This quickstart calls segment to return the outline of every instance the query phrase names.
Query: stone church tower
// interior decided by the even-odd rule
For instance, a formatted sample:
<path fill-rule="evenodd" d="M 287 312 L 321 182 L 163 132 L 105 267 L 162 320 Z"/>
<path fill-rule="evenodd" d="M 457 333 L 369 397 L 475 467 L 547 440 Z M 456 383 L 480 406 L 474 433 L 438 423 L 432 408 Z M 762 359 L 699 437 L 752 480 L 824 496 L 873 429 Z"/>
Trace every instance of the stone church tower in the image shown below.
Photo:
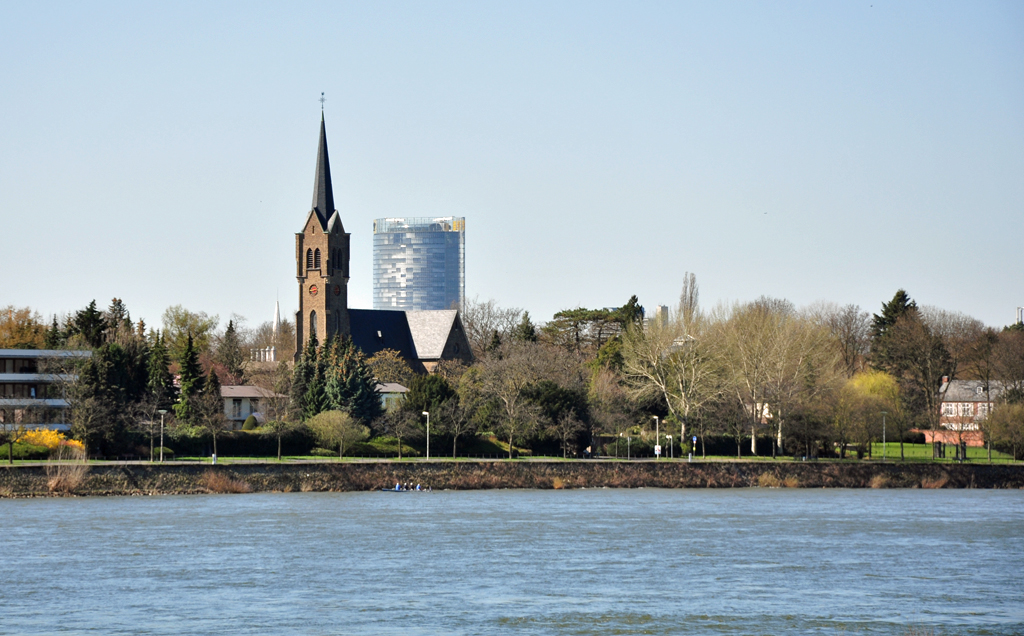
<path fill-rule="evenodd" d="M 299 289 L 299 301 L 295 324 L 296 344 L 296 360 L 311 337 L 322 343 L 329 337 L 338 335 L 349 336 L 351 331 L 347 299 L 347 286 L 349 279 L 350 234 L 346 233 L 334 203 L 324 119 L 322 114 L 312 206 L 307 216 L 302 232 L 296 234 L 296 273 Z"/>

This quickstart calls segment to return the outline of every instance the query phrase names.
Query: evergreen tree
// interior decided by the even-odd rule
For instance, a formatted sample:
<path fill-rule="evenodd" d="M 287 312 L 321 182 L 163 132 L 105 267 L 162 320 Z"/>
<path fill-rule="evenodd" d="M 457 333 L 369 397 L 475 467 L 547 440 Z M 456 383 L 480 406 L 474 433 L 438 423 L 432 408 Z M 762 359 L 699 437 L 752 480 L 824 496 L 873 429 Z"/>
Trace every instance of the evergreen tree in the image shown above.
<path fill-rule="evenodd" d="M 186 347 L 180 360 L 180 391 L 178 400 L 174 407 L 175 414 L 177 419 L 187 424 L 194 425 L 199 417 L 199 409 L 197 401 L 202 392 L 205 383 L 197 351 L 192 337 L 189 332 L 187 339 Z"/>
<path fill-rule="evenodd" d="M 489 353 L 493 354 L 499 351 L 502 345 L 502 341 L 500 336 L 497 330 L 494 330 L 490 341 L 485 350 Z"/>
<path fill-rule="evenodd" d="M 311 362 L 311 371 L 302 401 L 302 419 L 306 420 L 320 413 L 330 409 L 330 401 L 328 397 L 325 374 L 326 366 L 324 352 L 321 348 L 317 348 L 315 342 L 311 339 L 314 353 Z"/>
<path fill-rule="evenodd" d="M 536 329 L 530 318 L 528 311 L 524 311 L 520 322 L 517 326 L 513 328 L 511 335 L 512 339 L 523 342 L 534 342 L 538 341 Z"/>
<path fill-rule="evenodd" d="M 920 318 L 916 302 L 912 300 L 905 290 L 899 289 L 891 301 L 883 304 L 881 314 L 873 315 L 871 330 L 871 357 L 873 366 L 877 369 L 886 371 L 896 375 L 900 375 L 898 360 L 901 356 L 895 349 L 892 334 L 896 325 L 901 319 L 908 320 L 919 320 Z"/>
<path fill-rule="evenodd" d="M 314 341 L 310 339 L 302 353 L 297 360 L 292 373 L 290 408 L 292 417 L 303 422 L 306 418 L 306 410 L 305 405 L 306 393 L 313 379 L 315 371 L 317 352 Z"/>
<path fill-rule="evenodd" d="M 149 354 L 147 390 L 155 401 L 158 409 L 169 409 L 174 401 L 175 388 L 172 375 L 169 370 L 170 362 L 170 355 L 161 333 L 156 333 Z"/>
<path fill-rule="evenodd" d="M 46 349 L 59 349 L 64 346 L 66 339 L 66 335 L 60 328 L 56 315 L 54 315 L 51 327 L 48 328 L 45 335 L 45 343 L 44 345 Z"/>
<path fill-rule="evenodd" d="M 236 378 L 241 378 L 243 373 L 242 366 L 245 360 L 245 356 L 242 349 L 241 342 L 234 325 L 233 320 L 229 320 L 229 323 L 217 349 L 215 360 L 224 366 L 229 374 Z"/>
<path fill-rule="evenodd" d="M 93 348 L 99 348 L 105 340 L 107 324 L 103 314 L 97 308 L 95 299 L 84 309 L 76 312 L 69 327 L 69 335 L 81 335 L 87 345 Z"/>
<path fill-rule="evenodd" d="M 892 300 L 887 303 L 883 303 L 881 315 L 877 314 L 873 316 L 871 331 L 872 338 L 877 339 L 885 335 L 886 331 L 895 324 L 900 317 L 908 313 L 917 311 L 917 303 L 913 301 L 905 290 L 899 289 L 894 296 Z"/>
<path fill-rule="evenodd" d="M 382 409 L 372 370 L 368 364 L 364 355 L 352 342 L 350 338 L 332 338 L 326 343 L 321 352 L 324 363 L 326 396 L 332 409 L 347 411 L 355 418 L 365 423 L 372 422 L 381 415 Z"/>
<path fill-rule="evenodd" d="M 643 307 L 639 305 L 638 296 L 632 295 L 625 305 L 624 305 L 617 310 L 618 318 L 624 328 L 630 325 L 640 324 L 643 320 L 644 316 L 644 312 Z"/>
<path fill-rule="evenodd" d="M 403 409 L 414 414 L 418 414 L 424 411 L 436 412 L 442 404 L 451 399 L 456 397 L 456 392 L 454 388 L 445 378 L 439 375 L 422 375 L 414 377 L 410 384 L 402 404 Z"/>
<path fill-rule="evenodd" d="M 118 298 L 113 298 L 107 312 L 107 316 L 106 321 L 109 329 L 123 328 L 130 331 L 132 330 L 132 322 L 126 306 L 122 300 Z"/>

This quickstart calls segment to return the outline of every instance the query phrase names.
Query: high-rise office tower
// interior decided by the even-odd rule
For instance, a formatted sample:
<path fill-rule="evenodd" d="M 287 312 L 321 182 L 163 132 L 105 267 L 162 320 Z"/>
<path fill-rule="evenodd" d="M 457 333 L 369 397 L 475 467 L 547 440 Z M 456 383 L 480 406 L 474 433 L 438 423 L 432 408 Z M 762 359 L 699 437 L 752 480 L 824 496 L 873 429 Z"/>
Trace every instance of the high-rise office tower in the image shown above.
<path fill-rule="evenodd" d="M 420 310 L 441 310 L 463 305 L 465 294 L 465 217 L 441 217 L 437 218 L 383 218 L 374 220 L 373 260 L 373 309 Z"/>

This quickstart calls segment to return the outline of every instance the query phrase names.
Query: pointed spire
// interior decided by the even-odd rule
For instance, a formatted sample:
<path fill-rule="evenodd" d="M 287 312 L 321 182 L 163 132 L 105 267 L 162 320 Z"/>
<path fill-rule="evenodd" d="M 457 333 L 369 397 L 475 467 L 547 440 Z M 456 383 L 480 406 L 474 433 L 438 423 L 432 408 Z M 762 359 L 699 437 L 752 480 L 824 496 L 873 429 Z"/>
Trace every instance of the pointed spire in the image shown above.
<path fill-rule="evenodd" d="M 329 161 L 324 117 L 322 113 L 316 172 L 315 177 L 312 207 L 317 212 L 322 226 L 326 229 L 326 224 L 335 210 L 334 203 Z"/>
<path fill-rule="evenodd" d="M 276 301 L 275 306 L 274 318 L 273 323 L 273 333 L 275 344 L 279 336 L 281 325 L 279 301 Z"/>

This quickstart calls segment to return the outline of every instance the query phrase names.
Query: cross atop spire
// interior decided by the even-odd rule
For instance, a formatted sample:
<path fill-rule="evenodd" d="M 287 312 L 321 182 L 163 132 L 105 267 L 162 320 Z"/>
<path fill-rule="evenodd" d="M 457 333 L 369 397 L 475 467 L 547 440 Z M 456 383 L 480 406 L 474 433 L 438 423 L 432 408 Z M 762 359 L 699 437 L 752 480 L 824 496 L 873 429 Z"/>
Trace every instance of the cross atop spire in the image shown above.
<path fill-rule="evenodd" d="M 335 210 L 326 136 L 324 115 L 322 114 L 319 143 L 312 206 L 320 220 L 321 226 L 326 229 L 328 221 Z"/>

